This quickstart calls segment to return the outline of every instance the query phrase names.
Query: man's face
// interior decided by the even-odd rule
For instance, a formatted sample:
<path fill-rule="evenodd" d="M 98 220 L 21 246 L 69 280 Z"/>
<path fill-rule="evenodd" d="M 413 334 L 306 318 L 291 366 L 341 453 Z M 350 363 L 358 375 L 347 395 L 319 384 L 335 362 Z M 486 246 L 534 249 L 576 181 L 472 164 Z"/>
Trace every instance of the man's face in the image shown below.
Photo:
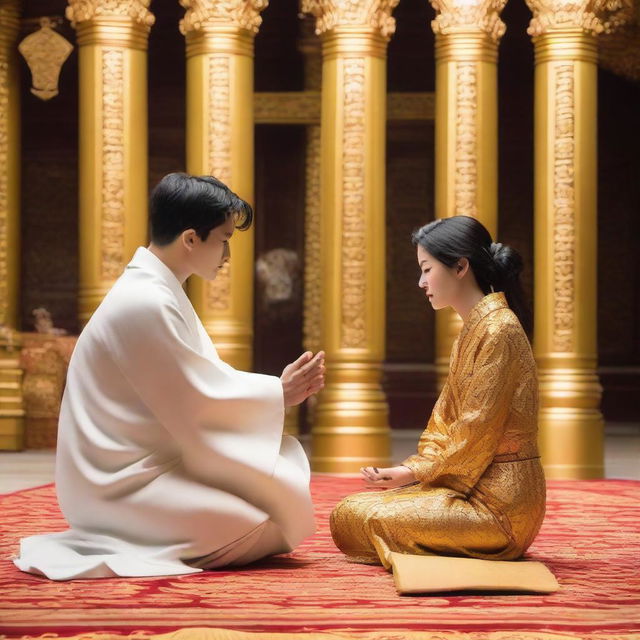
<path fill-rule="evenodd" d="M 206 280 L 213 280 L 217 277 L 218 271 L 230 260 L 230 252 L 229 241 L 233 234 L 235 229 L 235 221 L 234 216 L 230 216 L 225 223 L 211 230 L 205 242 L 196 236 L 195 243 L 191 253 L 192 272 Z"/>

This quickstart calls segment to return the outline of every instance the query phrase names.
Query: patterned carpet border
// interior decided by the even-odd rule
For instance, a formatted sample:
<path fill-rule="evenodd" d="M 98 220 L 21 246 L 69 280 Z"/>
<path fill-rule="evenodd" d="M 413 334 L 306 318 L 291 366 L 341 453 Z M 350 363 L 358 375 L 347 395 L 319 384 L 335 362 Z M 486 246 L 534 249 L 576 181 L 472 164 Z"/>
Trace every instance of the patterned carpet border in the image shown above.
<path fill-rule="evenodd" d="M 9 637 L 98 640 L 144 639 L 167 633 L 161 640 L 266 640 L 354 638 L 381 640 L 561 640 L 565 638 L 592 640 L 640 640 L 640 482 L 620 480 L 594 481 L 553 481 L 549 483 L 547 518 L 528 556 L 546 563 L 559 579 L 561 590 L 550 596 L 464 593 L 403 597 L 396 594 L 391 576 L 380 567 L 348 563 L 332 544 L 327 523 L 331 507 L 344 495 L 362 489 L 358 479 L 322 475 L 313 478 L 312 487 L 319 524 L 318 533 L 294 552 L 241 569 L 163 578 L 117 579 L 57 583 L 19 572 L 10 561 L 22 536 L 65 529 L 51 485 L 0 496 L 0 633 Z"/>

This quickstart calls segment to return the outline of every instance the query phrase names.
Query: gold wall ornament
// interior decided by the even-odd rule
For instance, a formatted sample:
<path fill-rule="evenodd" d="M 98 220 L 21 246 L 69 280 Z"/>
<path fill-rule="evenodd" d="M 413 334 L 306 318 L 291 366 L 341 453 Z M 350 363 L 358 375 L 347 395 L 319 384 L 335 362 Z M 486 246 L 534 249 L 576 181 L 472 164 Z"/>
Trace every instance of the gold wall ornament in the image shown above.
<path fill-rule="evenodd" d="M 395 33 L 395 19 L 390 15 L 400 0 L 301 0 L 301 12 L 313 15 L 316 19 L 316 34 L 320 35 L 339 27 L 368 27 L 377 32 L 387 40 Z"/>
<path fill-rule="evenodd" d="M 19 51 L 26 60 L 32 75 L 32 84 L 31 93 L 43 100 L 48 100 L 58 95 L 58 81 L 62 66 L 73 49 L 73 45 L 61 35 L 54 30 L 55 23 L 49 17 L 42 17 L 40 21 L 40 29 L 25 37 L 19 45 Z"/>
<path fill-rule="evenodd" d="M 268 5 L 269 0 L 180 0 L 180 5 L 186 9 L 185 16 L 180 22 L 179 26 L 181 33 L 185 35 L 190 32 L 206 29 L 208 25 L 221 24 L 228 24 L 256 34 L 262 22 L 260 14 Z"/>
<path fill-rule="evenodd" d="M 105 18 L 128 18 L 137 24 L 149 28 L 155 23 L 155 16 L 148 10 L 151 0 L 69 0 L 65 15 L 75 29 L 80 23 Z"/>
<path fill-rule="evenodd" d="M 635 9 L 633 0 L 525 0 L 533 15 L 527 33 L 532 36 L 538 36 L 545 33 L 568 29 L 578 29 L 586 33 L 594 35 L 611 32 L 619 28 L 633 19 Z"/>
<path fill-rule="evenodd" d="M 483 32 L 496 42 L 503 36 L 506 30 L 506 26 L 500 18 L 500 14 L 506 5 L 507 0 L 429 0 L 437 13 L 436 17 L 431 24 L 434 33 L 444 35 L 455 33 L 463 33 L 468 31 Z"/>

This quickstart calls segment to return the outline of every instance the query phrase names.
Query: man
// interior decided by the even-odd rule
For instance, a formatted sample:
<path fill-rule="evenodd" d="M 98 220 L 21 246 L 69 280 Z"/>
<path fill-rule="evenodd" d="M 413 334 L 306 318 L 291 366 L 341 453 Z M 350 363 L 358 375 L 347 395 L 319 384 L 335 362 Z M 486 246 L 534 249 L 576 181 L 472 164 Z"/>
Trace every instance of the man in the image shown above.
<path fill-rule="evenodd" d="M 298 404 L 324 386 L 324 353 L 306 353 L 285 368 L 281 378 L 237 371 L 221 360 L 181 286 L 192 273 L 211 281 L 230 256 L 229 241 L 235 229 L 247 230 L 254 216 L 250 206 L 215 178 L 175 174 L 167 175 L 153 191 L 150 204 L 151 242 L 148 248 L 139 248 L 124 272 L 93 315 L 78 340 L 70 365 L 60 415 L 56 470 L 56 483 L 60 506 L 71 527 L 68 531 L 25 538 L 14 562 L 21 569 L 57 580 L 122 576 L 176 575 L 200 571 L 204 568 L 246 564 L 265 556 L 289 551 L 314 531 L 308 462 L 298 441 L 282 434 L 284 407 Z"/>

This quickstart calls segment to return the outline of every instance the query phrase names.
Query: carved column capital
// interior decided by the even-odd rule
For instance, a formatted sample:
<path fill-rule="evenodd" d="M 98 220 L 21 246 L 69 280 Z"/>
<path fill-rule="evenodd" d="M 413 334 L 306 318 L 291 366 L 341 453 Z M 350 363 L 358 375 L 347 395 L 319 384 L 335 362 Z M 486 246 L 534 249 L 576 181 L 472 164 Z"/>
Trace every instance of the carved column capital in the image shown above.
<path fill-rule="evenodd" d="M 65 14 L 77 32 L 77 42 L 79 46 L 94 45 L 129 48 L 146 51 L 148 44 L 148 38 L 150 27 L 155 23 L 155 16 L 148 10 L 151 0 L 68 0 L 68 4 Z"/>
<path fill-rule="evenodd" d="M 462 33 L 477 32 L 484 33 L 497 43 L 506 31 L 506 26 L 500 18 L 500 14 L 506 4 L 507 0 L 429 0 L 437 13 L 436 17 L 431 24 L 434 33 L 438 35 L 448 35 L 454 33 Z"/>
<path fill-rule="evenodd" d="M 316 34 L 320 35 L 340 27 L 363 27 L 372 30 L 388 40 L 395 31 L 395 19 L 390 15 L 400 0 L 301 0 L 301 12 L 312 14 L 316 19 Z"/>
<path fill-rule="evenodd" d="M 66 16 L 75 28 L 79 23 L 93 20 L 97 21 L 103 18 L 127 18 L 136 24 L 150 28 L 155 22 L 155 16 L 148 10 L 151 0 L 68 0 L 68 5 L 66 9 Z"/>
<path fill-rule="evenodd" d="M 258 31 L 262 21 L 260 14 L 268 5 L 269 0 L 180 0 L 180 4 L 186 9 L 185 17 L 180 21 L 180 30 L 183 35 L 196 31 L 201 31 L 216 25 L 229 26 L 246 30 L 255 35 Z"/>
<path fill-rule="evenodd" d="M 530 36 L 538 36 L 548 33 L 570 30 L 583 32 L 590 35 L 597 35 L 603 33 L 608 33 L 620 27 L 633 18 L 634 10 L 634 0 L 526 0 L 528 6 L 534 15 L 527 31 Z"/>

